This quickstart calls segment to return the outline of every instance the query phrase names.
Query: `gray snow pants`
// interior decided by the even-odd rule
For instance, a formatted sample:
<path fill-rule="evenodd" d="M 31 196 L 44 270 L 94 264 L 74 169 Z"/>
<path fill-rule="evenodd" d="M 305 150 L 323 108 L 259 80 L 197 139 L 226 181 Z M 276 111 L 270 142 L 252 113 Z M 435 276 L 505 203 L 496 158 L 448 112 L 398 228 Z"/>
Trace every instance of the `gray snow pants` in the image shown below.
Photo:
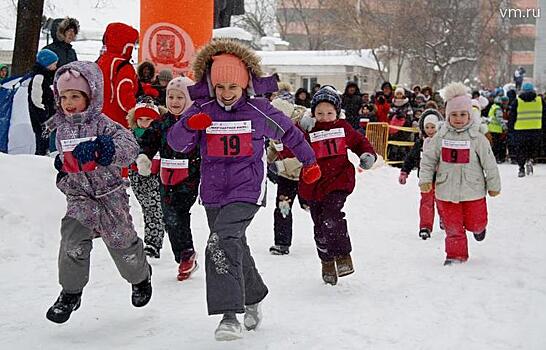
<path fill-rule="evenodd" d="M 267 294 L 268 290 L 255 266 L 250 250 L 247 244 L 245 232 L 251 221 L 260 207 L 251 203 L 235 202 L 220 208 L 205 207 L 209 226 L 211 232 L 207 243 L 205 264 L 206 268 L 206 279 L 208 314 L 245 313 L 244 306 L 255 304 L 263 300 Z"/>
<path fill-rule="evenodd" d="M 92 240 L 94 237 L 94 232 L 90 229 L 84 226 L 77 220 L 66 215 L 62 220 L 61 229 L 61 240 L 58 259 L 59 273 L 59 282 L 65 292 L 72 293 L 78 293 L 82 291 L 89 279 L 90 255 L 92 248 Z M 142 240 L 135 234 L 133 242 L 128 248 L 122 249 L 117 249 L 111 248 L 109 242 L 104 237 L 103 239 L 113 260 L 122 277 L 130 283 L 135 284 L 141 282 L 149 277 L 149 267 L 144 253 Z"/>

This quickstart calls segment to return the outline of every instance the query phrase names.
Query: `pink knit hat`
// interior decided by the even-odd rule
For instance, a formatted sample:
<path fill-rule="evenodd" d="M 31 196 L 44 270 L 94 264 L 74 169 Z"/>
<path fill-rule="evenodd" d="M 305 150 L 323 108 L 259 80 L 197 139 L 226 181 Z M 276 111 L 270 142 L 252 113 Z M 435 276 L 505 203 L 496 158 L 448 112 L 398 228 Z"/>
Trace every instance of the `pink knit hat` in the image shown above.
<path fill-rule="evenodd" d="M 459 111 L 467 111 L 469 115 L 472 115 L 472 102 L 471 97 L 466 94 L 462 95 L 460 95 L 455 97 L 450 100 L 447 101 L 446 108 L 446 116 L 450 117 L 448 116 L 452 113 L 450 112 Z"/>
<path fill-rule="evenodd" d="M 90 89 L 88 82 L 85 77 L 82 76 L 80 72 L 72 69 L 68 69 L 58 78 L 57 83 L 57 90 L 61 93 L 67 90 L 77 90 L 82 92 L 86 94 L 88 98 L 91 98 L 91 94 Z"/>
<path fill-rule="evenodd" d="M 246 66 L 239 57 L 231 54 L 221 54 L 213 57 L 213 63 L 211 69 L 211 81 L 213 86 L 219 83 L 234 83 L 244 89 L 248 86 L 249 78 L 248 68 Z"/>
<path fill-rule="evenodd" d="M 169 82 L 166 89 L 167 96 L 170 90 L 176 90 L 180 91 L 185 95 L 186 99 L 186 103 L 184 107 L 183 112 L 184 112 L 191 106 L 193 102 L 191 98 L 188 90 L 188 86 L 192 86 L 196 83 L 188 77 L 176 77 Z"/>

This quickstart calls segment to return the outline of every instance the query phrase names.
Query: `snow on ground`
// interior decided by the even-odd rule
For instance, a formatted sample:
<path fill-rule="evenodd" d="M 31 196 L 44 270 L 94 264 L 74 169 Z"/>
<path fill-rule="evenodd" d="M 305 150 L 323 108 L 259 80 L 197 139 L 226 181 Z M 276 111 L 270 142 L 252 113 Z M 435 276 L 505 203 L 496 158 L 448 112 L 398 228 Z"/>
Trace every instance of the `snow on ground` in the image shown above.
<path fill-rule="evenodd" d="M 255 332 L 246 332 L 243 340 L 230 343 L 217 343 L 212 334 L 220 318 L 206 316 L 203 267 L 190 281 L 176 282 L 176 268 L 167 239 L 160 260 L 152 260 L 154 293 L 150 304 L 142 309 L 132 308 L 130 301 L 130 287 L 118 274 L 101 240 L 94 240 L 90 282 L 84 291 L 82 305 L 65 325 L 57 325 L 45 320 L 45 312 L 59 294 L 56 259 L 58 250 L 60 221 L 65 211 L 64 197 L 55 189 L 52 159 L 32 156 L 8 156 L 0 153 L 0 277 L 0 337 L 3 349 L 186 349 L 440 349 L 546 349 L 546 305 L 546 246 L 544 200 L 546 193 L 546 166 L 536 166 L 535 176 L 517 179 L 515 165 L 500 165 L 504 193 L 489 201 L 490 221 L 486 241 L 477 243 L 469 235 L 470 259 L 465 265 L 443 267 L 443 233 L 436 229 L 431 240 L 421 241 L 417 234 L 418 189 L 414 172 L 406 186 L 397 185 L 398 169 L 384 167 L 359 175 L 356 192 L 349 198 L 346 209 L 352 241 L 356 273 L 340 280 L 337 286 L 327 286 L 322 283 L 308 214 L 296 207 L 294 242 L 289 256 L 271 256 L 267 250 L 273 241 L 272 216 L 275 186 L 269 185 L 269 207 L 261 209 L 248 231 L 248 239 L 258 267 L 271 291 L 263 305 L 265 316 L 262 328 Z M 203 207 L 193 207 L 194 240 L 202 258 L 208 232 Z M 144 229 L 138 204 L 131 196 L 134 221 L 140 233 Z"/>

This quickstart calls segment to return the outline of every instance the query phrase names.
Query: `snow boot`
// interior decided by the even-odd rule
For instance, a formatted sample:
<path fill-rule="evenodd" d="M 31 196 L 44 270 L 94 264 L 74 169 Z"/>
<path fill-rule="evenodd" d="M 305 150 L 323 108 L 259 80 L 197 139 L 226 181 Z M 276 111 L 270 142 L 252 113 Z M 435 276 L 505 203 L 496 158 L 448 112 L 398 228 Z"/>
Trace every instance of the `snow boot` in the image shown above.
<path fill-rule="evenodd" d="M 476 241 L 483 241 L 485 238 L 486 234 L 486 230 L 485 228 L 482 232 L 478 233 L 473 233 L 474 237 Z"/>
<path fill-rule="evenodd" d="M 446 258 L 443 265 L 446 266 L 448 266 L 458 264 L 462 264 L 466 262 L 467 261 L 463 259 L 451 258 Z"/>
<path fill-rule="evenodd" d="M 533 164 L 532 160 L 528 160 L 525 165 L 525 169 L 526 175 L 533 175 Z"/>
<path fill-rule="evenodd" d="M 79 308 L 81 304 L 81 298 L 82 292 L 74 294 L 68 293 L 61 291 L 60 295 L 54 304 L 54 305 L 49 308 L 46 314 L 46 318 L 51 321 L 55 323 L 63 323 L 67 321 L 70 317 L 71 313 Z"/>
<path fill-rule="evenodd" d="M 526 176 L 525 169 L 522 167 L 519 168 L 518 177 L 521 178 Z"/>
<path fill-rule="evenodd" d="M 151 245 L 147 245 L 144 249 L 145 254 L 149 257 L 159 259 L 160 257 L 160 249 L 156 247 Z"/>
<path fill-rule="evenodd" d="M 243 336 L 242 329 L 241 325 L 237 319 L 235 313 L 226 313 L 223 317 L 215 331 L 215 339 L 218 341 L 228 341 L 241 339 Z"/>
<path fill-rule="evenodd" d="M 194 250 L 193 253 L 186 258 L 181 260 L 178 271 L 178 275 L 177 278 L 179 281 L 183 281 L 189 279 L 189 278 L 193 272 L 194 272 L 198 269 L 198 265 L 196 259 L 196 253 Z"/>
<path fill-rule="evenodd" d="M 322 265 L 322 277 L 324 282 L 331 285 L 335 285 L 337 284 L 337 280 L 338 278 L 335 265 L 335 261 L 321 261 Z"/>
<path fill-rule="evenodd" d="M 419 232 L 419 237 L 423 240 L 425 240 L 431 237 L 431 233 L 430 229 L 426 228 L 421 228 Z"/>
<path fill-rule="evenodd" d="M 152 294 L 152 287 L 151 283 L 152 269 L 149 264 L 149 277 L 137 284 L 132 284 L 132 305 L 136 307 L 142 307 L 146 305 L 150 301 Z"/>
<path fill-rule="evenodd" d="M 244 325 L 247 331 L 256 330 L 260 325 L 263 318 L 263 315 L 260 302 L 255 304 L 245 306 Z"/>
<path fill-rule="evenodd" d="M 281 245 L 274 245 L 269 248 L 269 252 L 273 255 L 285 255 L 289 254 L 289 246 Z"/>
<path fill-rule="evenodd" d="M 351 274 L 354 273 L 354 269 L 351 257 L 349 253 L 348 255 L 340 257 L 336 259 L 337 272 L 337 276 L 339 277 L 343 277 Z"/>

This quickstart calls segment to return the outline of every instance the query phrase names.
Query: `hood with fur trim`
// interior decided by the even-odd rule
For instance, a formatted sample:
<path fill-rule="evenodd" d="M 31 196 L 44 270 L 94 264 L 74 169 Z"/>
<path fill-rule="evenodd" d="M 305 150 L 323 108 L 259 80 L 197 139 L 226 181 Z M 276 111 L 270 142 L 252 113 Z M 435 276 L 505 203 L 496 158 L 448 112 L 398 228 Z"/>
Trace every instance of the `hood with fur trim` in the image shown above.
<path fill-rule="evenodd" d="M 130 129 L 134 130 L 134 129 L 138 128 L 138 126 L 136 122 L 135 115 L 136 106 L 129 111 L 126 117 Z M 167 108 L 166 108 L 162 106 L 157 106 L 159 110 L 161 117 L 162 117 L 168 112 Z"/>
<path fill-rule="evenodd" d="M 53 35 L 53 25 L 52 28 L 52 33 L 51 33 L 54 39 L 58 39 L 55 41 L 64 41 L 65 39 L 65 34 L 64 34 L 68 29 L 73 28 L 74 28 L 76 36 L 79 33 L 80 29 L 79 21 L 78 20 L 74 18 L 67 17 L 57 22 L 57 26 L 55 30 L 55 35 Z"/>
<path fill-rule="evenodd" d="M 438 132 L 440 128 L 444 121 L 444 118 L 442 114 L 437 110 L 432 108 L 428 108 L 423 111 L 420 117 L 419 122 L 419 128 L 421 132 L 422 135 L 426 135 L 424 127 L 424 122 L 425 118 L 429 115 L 434 115 L 438 118 L 439 124 L 437 127 Z"/>
<path fill-rule="evenodd" d="M 249 85 L 246 89 L 248 96 L 261 95 L 278 91 L 277 80 L 273 77 L 265 77 L 260 64 L 261 58 L 251 49 L 245 45 L 236 41 L 229 39 L 216 39 L 204 46 L 197 54 L 192 64 L 193 73 L 197 84 L 188 89 L 193 100 L 210 97 L 215 97 L 214 90 L 210 77 L 210 69 L 213 61 L 212 57 L 224 53 L 231 54 L 238 57 L 248 67 L 250 78 Z"/>
<path fill-rule="evenodd" d="M 133 49 L 139 37 L 139 32 L 135 28 L 123 23 L 110 23 L 106 29 L 103 38 L 103 42 L 106 47 L 106 52 L 115 55 L 120 56 L 126 59 L 130 59 L 132 54 Z"/>

